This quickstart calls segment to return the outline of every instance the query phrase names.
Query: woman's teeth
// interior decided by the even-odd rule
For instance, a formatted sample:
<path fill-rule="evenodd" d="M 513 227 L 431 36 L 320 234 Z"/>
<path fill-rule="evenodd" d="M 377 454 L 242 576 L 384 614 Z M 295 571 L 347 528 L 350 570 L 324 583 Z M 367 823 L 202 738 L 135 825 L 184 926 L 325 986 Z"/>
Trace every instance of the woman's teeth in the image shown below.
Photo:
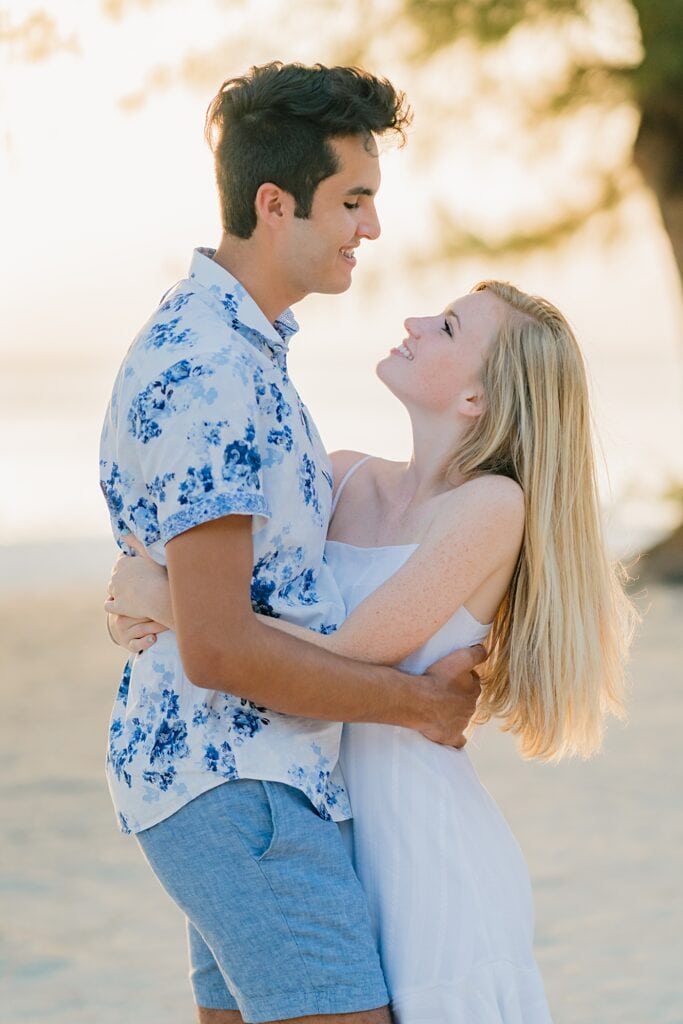
<path fill-rule="evenodd" d="M 415 358 L 413 354 L 403 342 L 401 345 L 397 347 L 397 351 L 406 358 L 411 361 Z"/>

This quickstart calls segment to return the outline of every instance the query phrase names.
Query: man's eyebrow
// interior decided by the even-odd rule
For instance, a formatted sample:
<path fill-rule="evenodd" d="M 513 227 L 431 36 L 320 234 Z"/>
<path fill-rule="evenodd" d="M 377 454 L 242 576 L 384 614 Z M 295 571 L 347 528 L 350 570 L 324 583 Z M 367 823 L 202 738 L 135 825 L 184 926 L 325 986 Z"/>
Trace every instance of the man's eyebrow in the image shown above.
<path fill-rule="evenodd" d="M 372 197 L 375 195 L 375 191 L 369 188 L 359 186 L 354 188 L 347 190 L 345 194 L 351 196 L 361 195 L 366 196 Z"/>
<path fill-rule="evenodd" d="M 453 309 L 448 309 L 446 315 L 449 317 L 453 317 L 457 322 L 459 330 L 462 330 L 461 323 L 458 313 Z"/>

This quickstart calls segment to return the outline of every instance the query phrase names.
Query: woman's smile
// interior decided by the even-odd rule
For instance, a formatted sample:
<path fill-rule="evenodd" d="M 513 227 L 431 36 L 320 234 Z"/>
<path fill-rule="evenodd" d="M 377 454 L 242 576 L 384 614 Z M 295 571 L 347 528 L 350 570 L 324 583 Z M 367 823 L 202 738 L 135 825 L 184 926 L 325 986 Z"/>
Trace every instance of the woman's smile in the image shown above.
<path fill-rule="evenodd" d="M 408 346 L 407 341 L 403 341 L 400 346 L 392 348 L 389 354 L 397 354 L 411 361 L 415 358 L 414 354 Z"/>

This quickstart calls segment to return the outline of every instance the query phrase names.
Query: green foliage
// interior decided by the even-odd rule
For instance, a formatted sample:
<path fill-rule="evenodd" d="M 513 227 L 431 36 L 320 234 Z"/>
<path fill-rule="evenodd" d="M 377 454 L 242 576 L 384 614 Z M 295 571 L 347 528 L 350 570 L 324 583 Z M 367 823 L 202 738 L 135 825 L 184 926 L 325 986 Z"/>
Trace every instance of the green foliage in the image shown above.
<path fill-rule="evenodd" d="M 638 16 L 644 51 L 644 59 L 632 75 L 635 91 L 642 103 L 654 98 L 675 97 L 678 106 L 683 108 L 683 0 L 632 0 Z"/>
<path fill-rule="evenodd" d="M 472 231 L 463 231 L 458 219 L 444 205 L 438 208 L 439 235 L 436 245 L 437 252 L 442 259 L 456 261 L 464 257 L 474 257 L 527 256 L 541 249 L 552 249 L 560 246 L 575 236 L 588 220 L 598 214 L 612 213 L 617 210 L 623 200 L 626 189 L 620 180 L 609 175 L 605 175 L 594 195 L 588 202 L 578 206 L 565 206 L 558 209 L 552 219 L 495 238 L 485 237 Z M 433 258 L 424 262 L 427 267 Z M 614 227 L 618 229 L 616 221 Z"/>
<path fill-rule="evenodd" d="M 608 167 L 607 184 L 596 204 L 589 204 L 582 210 L 559 211 L 536 230 L 492 243 L 475 235 L 461 235 L 458 243 L 450 232 L 450 254 L 475 252 L 522 251 L 559 242 L 568 237 L 598 210 L 616 209 L 634 180 L 627 172 L 634 161 L 657 196 L 665 225 L 673 234 L 674 251 L 680 264 L 680 227 L 671 206 L 683 197 L 683 0 L 450 0 L 401 0 L 401 9 L 417 31 L 420 41 L 412 59 L 420 64 L 468 40 L 485 53 L 504 49 L 518 30 L 541 40 L 550 33 L 564 41 L 566 60 L 553 79 L 544 79 L 540 96 L 519 98 L 524 109 L 523 124 L 530 138 L 547 141 L 549 125 L 571 127 L 572 118 L 586 110 L 601 111 L 606 123 L 612 112 L 627 104 L 640 113 L 641 125 L 633 151 L 629 148 Z M 586 153 L 585 165 L 588 170 L 595 155 L 604 162 L 605 150 Z"/>
<path fill-rule="evenodd" d="M 497 0 L 405 0 L 403 7 L 405 14 L 419 28 L 423 42 L 423 54 L 432 54 L 465 36 L 472 37 L 484 46 L 501 42 L 522 22 L 529 24 L 581 14 L 584 4 L 579 0 Z"/>
<path fill-rule="evenodd" d="M 606 59 L 595 53 L 586 55 L 588 60 L 577 54 L 564 96 L 549 97 L 550 107 L 554 109 L 583 98 L 592 99 L 601 95 L 604 85 L 612 91 L 616 82 L 608 80 L 611 73 L 621 87 L 627 79 L 637 101 L 643 103 L 667 97 L 683 107 L 683 0 L 630 0 L 629 6 L 637 16 L 643 50 L 641 61 Z M 616 13 L 627 4 L 618 0 L 605 4 L 589 0 L 403 0 L 403 11 L 419 32 L 421 40 L 420 59 L 431 56 L 467 37 L 484 47 L 500 44 L 519 26 L 553 26 L 560 32 L 574 26 L 588 25 L 601 6 Z"/>
<path fill-rule="evenodd" d="M 633 184 L 631 139 L 615 143 L 610 128 L 628 108 L 641 116 L 641 129 L 635 143 L 638 167 L 661 202 L 683 190 L 683 0 L 329 0 L 279 0 L 270 4 L 268 18 L 259 23 L 259 0 L 216 0 L 226 13 L 226 31 L 171 64 L 150 68 L 135 92 L 120 101 L 130 112 L 143 105 L 153 92 L 184 84 L 208 94 L 227 74 L 238 73 L 246 63 L 277 57 L 340 63 L 356 63 L 380 69 L 405 87 L 416 109 L 430 112 L 421 122 L 421 158 L 435 164 L 443 147 L 442 125 L 448 123 L 477 146 L 477 120 L 487 104 L 509 120 L 509 134 L 497 142 L 500 148 L 522 144 L 527 165 L 535 169 L 551 160 L 566 182 L 548 201 L 539 219 L 530 211 L 531 229 L 490 238 L 478 235 L 476 223 L 466 225 L 455 207 L 438 218 L 447 227 L 446 242 L 434 256 L 454 259 L 465 253 L 524 252 L 563 241 L 598 211 L 615 211 Z M 8 12 L 0 10 L 0 45 L 19 60 L 39 61 L 75 45 L 74 39 L 65 39 L 54 19 L 38 8 L 20 24 L 11 24 Z M 575 127 L 583 122 L 599 124 L 602 145 L 593 146 L 593 136 L 585 136 L 583 163 L 563 163 L 564 139 L 576 139 Z M 97 0 L 100 11 L 109 21 L 159 6 L 169 0 Z M 563 195 L 579 195 L 583 186 L 583 198 L 566 208 Z M 548 70 L 544 49 L 551 47 L 554 61 Z M 520 52 L 527 69 L 520 73 Z M 429 124 L 434 127 L 431 150 Z"/>

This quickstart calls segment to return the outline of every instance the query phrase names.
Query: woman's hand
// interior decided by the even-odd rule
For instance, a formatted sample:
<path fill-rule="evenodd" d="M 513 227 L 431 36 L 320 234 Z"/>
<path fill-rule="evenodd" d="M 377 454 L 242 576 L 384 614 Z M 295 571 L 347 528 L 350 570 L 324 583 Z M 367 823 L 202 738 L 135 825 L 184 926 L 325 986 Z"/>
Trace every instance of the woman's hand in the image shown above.
<path fill-rule="evenodd" d="M 168 580 L 165 568 L 159 565 L 143 553 L 135 557 L 120 554 L 114 564 L 108 586 L 108 597 L 105 603 L 105 611 L 112 615 L 139 622 L 151 622 L 161 627 L 154 632 L 174 627 Z M 130 620 L 121 631 L 127 633 L 131 626 Z M 122 646 L 129 646 L 126 641 Z M 135 638 L 128 636 L 128 640 Z"/>
<path fill-rule="evenodd" d="M 123 615 L 108 613 L 108 631 L 113 641 L 118 645 L 136 654 L 142 653 L 150 648 L 155 642 L 158 633 L 166 631 L 167 627 L 151 619 L 138 619 Z"/>

